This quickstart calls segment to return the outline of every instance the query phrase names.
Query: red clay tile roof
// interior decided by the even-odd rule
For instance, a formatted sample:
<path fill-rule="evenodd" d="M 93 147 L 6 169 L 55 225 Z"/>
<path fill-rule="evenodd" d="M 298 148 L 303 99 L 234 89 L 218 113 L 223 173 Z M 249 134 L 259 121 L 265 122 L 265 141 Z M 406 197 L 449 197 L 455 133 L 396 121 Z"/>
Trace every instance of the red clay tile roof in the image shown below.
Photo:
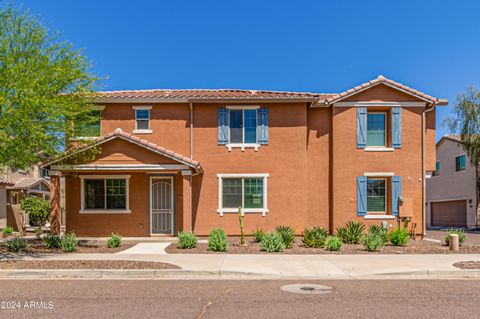
<path fill-rule="evenodd" d="M 388 79 L 381 75 L 379 75 L 376 79 L 366 82 L 353 88 L 348 90 L 320 100 L 319 103 L 327 104 L 331 104 L 339 101 L 349 96 L 353 95 L 362 91 L 380 84 L 384 84 L 405 92 L 409 94 L 431 103 L 436 103 L 442 105 L 446 105 L 447 101 L 446 100 L 438 99 L 409 87 L 389 79 Z"/>
<path fill-rule="evenodd" d="M 173 151 L 157 145 L 146 140 L 125 132 L 118 128 L 112 132 L 105 135 L 99 137 L 92 143 L 86 146 L 74 149 L 70 151 L 65 155 L 43 165 L 43 167 L 49 166 L 62 159 L 67 158 L 73 154 L 77 154 L 93 146 L 102 144 L 106 142 L 115 138 L 121 138 L 130 142 L 157 153 L 186 165 L 194 169 L 199 173 L 204 172 L 199 162 L 180 154 Z"/>
<path fill-rule="evenodd" d="M 149 99 L 176 100 L 212 100 L 235 99 L 245 100 L 282 99 L 318 100 L 320 98 L 328 98 L 334 94 L 325 94 L 302 92 L 274 91 L 262 90 L 219 89 L 153 89 L 151 90 L 130 90 L 108 91 L 101 91 L 93 93 L 93 99 L 101 101 L 105 99 Z"/>
<path fill-rule="evenodd" d="M 0 186 L 12 186 L 15 184 L 10 182 L 9 182 L 4 179 L 0 179 Z"/>

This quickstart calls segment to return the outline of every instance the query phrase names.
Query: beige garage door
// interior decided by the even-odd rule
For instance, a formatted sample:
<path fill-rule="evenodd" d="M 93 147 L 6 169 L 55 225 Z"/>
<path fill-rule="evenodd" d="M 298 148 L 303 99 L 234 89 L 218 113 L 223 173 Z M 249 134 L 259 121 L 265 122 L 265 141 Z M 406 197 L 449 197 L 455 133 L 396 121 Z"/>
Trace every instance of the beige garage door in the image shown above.
<path fill-rule="evenodd" d="M 467 223 L 466 218 L 466 200 L 460 200 L 456 201 L 436 202 L 432 202 L 432 226 L 466 226 Z"/>

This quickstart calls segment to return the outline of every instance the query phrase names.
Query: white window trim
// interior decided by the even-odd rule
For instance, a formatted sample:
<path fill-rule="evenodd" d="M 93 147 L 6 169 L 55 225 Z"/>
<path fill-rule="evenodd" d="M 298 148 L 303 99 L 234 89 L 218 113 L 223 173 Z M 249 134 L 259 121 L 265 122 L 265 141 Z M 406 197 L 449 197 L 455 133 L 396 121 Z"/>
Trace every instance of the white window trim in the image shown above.
<path fill-rule="evenodd" d="M 255 174 L 217 174 L 218 182 L 218 206 L 217 213 L 219 213 L 219 216 L 223 217 L 224 213 L 238 213 L 238 208 L 222 208 L 223 204 L 223 178 L 242 178 L 242 202 L 243 200 L 243 179 L 248 178 L 263 178 L 263 200 L 264 208 L 242 208 L 241 212 L 245 214 L 252 213 L 261 213 L 263 217 L 269 212 L 268 205 L 267 197 L 268 193 L 267 191 L 268 187 L 268 182 L 269 174 L 266 173 Z"/>
<path fill-rule="evenodd" d="M 388 129 L 387 124 L 388 126 L 387 117 L 388 116 L 387 112 L 381 111 L 368 111 L 367 109 L 367 128 L 366 126 L 367 134 L 367 139 L 366 144 L 365 151 L 373 151 L 373 149 L 377 149 L 379 151 L 385 151 L 385 149 L 390 149 L 387 145 L 388 141 Z M 370 114 L 384 114 L 384 129 L 385 127 L 384 134 L 384 145 L 382 146 L 369 146 L 368 143 L 368 115 Z M 393 147 L 392 150 L 393 152 Z"/>
<path fill-rule="evenodd" d="M 135 134 L 151 134 L 152 132 L 150 124 L 151 118 L 151 113 L 150 111 L 152 107 L 150 106 L 132 106 L 133 111 L 134 109 L 135 115 L 135 130 L 132 132 Z M 138 127 L 137 110 L 148 110 L 148 129 L 138 129 Z M 142 119 L 140 120 L 144 120 L 146 119 Z"/>
<path fill-rule="evenodd" d="M 366 172 L 365 171 L 364 176 L 371 177 L 390 177 L 395 176 L 395 173 L 393 172 Z"/>
<path fill-rule="evenodd" d="M 383 220 L 387 219 L 388 220 L 392 220 L 396 218 L 396 216 L 392 215 L 381 214 L 377 214 L 367 213 L 368 214 L 364 216 L 365 221 L 366 220 Z"/>
<path fill-rule="evenodd" d="M 383 211 L 367 211 L 365 216 L 371 216 L 373 215 L 378 216 L 383 215 L 381 216 L 390 216 L 388 215 L 387 215 L 388 207 L 388 186 L 387 177 L 383 176 L 371 176 L 367 178 L 367 193 L 368 191 L 368 179 L 380 180 L 384 180 L 385 184 L 385 197 L 384 195 L 385 201 L 385 210 Z M 368 193 L 367 195 L 367 210 L 368 208 Z"/>
<path fill-rule="evenodd" d="M 80 214 L 120 214 L 131 213 L 129 205 L 129 183 L 130 175 L 80 175 L 81 191 L 81 207 Z M 101 180 L 110 179 L 126 179 L 126 209 L 85 209 L 85 179 L 97 179 Z"/>
<path fill-rule="evenodd" d="M 466 153 L 461 153 L 463 154 L 456 155 L 455 158 L 455 162 L 454 173 L 458 173 L 465 172 L 467 169 L 467 163 L 468 157 Z M 461 156 L 465 156 L 465 169 L 457 171 L 456 168 L 456 162 L 458 157 L 463 157 Z"/>
<path fill-rule="evenodd" d="M 230 153 L 233 148 L 240 148 L 242 152 L 247 148 L 253 148 L 256 152 L 260 146 L 258 142 L 258 136 L 256 136 L 257 143 L 230 143 L 231 132 L 230 131 L 230 112 L 228 112 L 228 131 L 229 129 L 228 136 L 229 141 L 226 145 L 226 147 Z M 232 110 L 257 110 L 256 119 L 258 128 L 258 109 L 261 107 L 257 105 L 227 105 L 225 109 Z M 244 141 L 245 134 L 244 133 L 245 126 L 244 124 L 245 120 L 244 112 L 242 112 L 242 131 L 243 129 L 242 140 Z"/>
<path fill-rule="evenodd" d="M 394 148 L 388 147 L 379 147 L 369 146 L 364 148 L 364 151 L 369 152 L 393 152 L 394 150 Z"/>

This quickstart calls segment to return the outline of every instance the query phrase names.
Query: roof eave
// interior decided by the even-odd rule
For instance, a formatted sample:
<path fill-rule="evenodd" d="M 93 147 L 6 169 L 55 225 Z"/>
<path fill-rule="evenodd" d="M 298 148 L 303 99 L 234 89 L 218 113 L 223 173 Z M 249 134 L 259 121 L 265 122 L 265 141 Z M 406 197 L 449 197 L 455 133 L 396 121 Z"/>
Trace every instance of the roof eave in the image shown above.
<path fill-rule="evenodd" d="M 319 99 L 319 97 L 307 97 L 275 98 L 245 98 L 240 98 L 97 98 L 91 99 L 91 102 L 100 104 L 105 103 L 191 103 L 227 103 L 231 102 L 238 103 L 266 103 L 264 102 L 273 103 L 300 103 L 317 102 Z"/>

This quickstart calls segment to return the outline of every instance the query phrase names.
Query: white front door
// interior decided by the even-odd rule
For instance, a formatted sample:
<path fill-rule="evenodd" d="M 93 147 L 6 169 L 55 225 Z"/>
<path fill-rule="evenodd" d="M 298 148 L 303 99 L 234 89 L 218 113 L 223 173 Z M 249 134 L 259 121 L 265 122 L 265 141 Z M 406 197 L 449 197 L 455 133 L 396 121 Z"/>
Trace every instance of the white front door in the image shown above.
<path fill-rule="evenodd" d="M 173 177 L 151 177 L 150 182 L 150 228 L 151 234 L 165 234 L 174 235 L 174 204 Z"/>

